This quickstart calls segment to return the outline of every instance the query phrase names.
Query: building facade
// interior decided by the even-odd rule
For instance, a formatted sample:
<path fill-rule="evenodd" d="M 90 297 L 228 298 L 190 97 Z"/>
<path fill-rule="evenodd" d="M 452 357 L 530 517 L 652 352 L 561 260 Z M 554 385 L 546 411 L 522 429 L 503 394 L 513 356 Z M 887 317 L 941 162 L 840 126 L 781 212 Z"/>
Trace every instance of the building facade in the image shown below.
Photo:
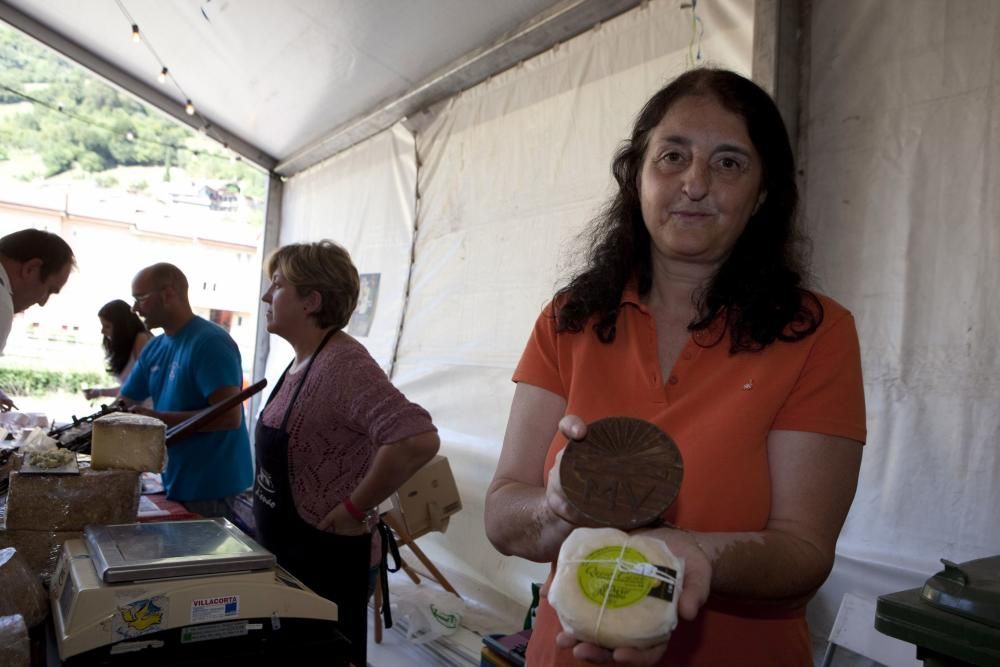
<path fill-rule="evenodd" d="M 201 206 L 159 205 L 147 198 L 64 186 L 48 188 L 6 186 L 0 190 L 0 236 L 29 226 L 59 234 L 72 246 L 78 264 L 61 293 L 52 297 L 43 309 L 36 306 L 16 317 L 1 363 L 71 370 L 100 370 L 104 365 L 98 309 L 109 300 L 122 299 L 131 303 L 131 280 L 139 269 L 157 262 L 171 262 L 188 276 L 190 301 L 195 313 L 225 327 L 239 345 L 247 378 L 252 364 L 261 268 L 260 246 L 262 227 L 234 221 L 223 212 Z"/>

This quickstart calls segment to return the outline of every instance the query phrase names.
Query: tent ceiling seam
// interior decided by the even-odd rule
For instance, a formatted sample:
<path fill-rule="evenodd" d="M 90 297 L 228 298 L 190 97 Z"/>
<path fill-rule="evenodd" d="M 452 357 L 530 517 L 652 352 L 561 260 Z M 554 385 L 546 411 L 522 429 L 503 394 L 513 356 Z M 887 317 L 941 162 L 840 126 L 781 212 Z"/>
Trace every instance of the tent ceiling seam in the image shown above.
<path fill-rule="evenodd" d="M 507 34 L 491 45 L 466 55 L 415 85 L 411 90 L 377 108 L 339 126 L 317 141 L 297 151 L 276 166 L 274 171 L 285 176 L 292 176 L 386 129 L 404 118 L 482 82 L 490 77 L 569 39 L 640 4 L 640 0 L 565 0 Z"/>

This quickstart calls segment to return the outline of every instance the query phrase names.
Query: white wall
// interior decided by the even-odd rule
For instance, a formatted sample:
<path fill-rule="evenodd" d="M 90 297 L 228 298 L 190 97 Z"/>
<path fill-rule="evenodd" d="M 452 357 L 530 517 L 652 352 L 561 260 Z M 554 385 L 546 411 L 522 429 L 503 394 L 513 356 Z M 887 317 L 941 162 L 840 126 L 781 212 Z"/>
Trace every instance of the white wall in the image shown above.
<path fill-rule="evenodd" d="M 1000 4 L 991 0 L 885 0 L 881 2 L 813 2 L 810 81 L 805 122 L 806 218 L 814 244 L 814 267 L 824 290 L 851 308 L 857 320 L 863 356 L 869 432 L 858 493 L 841 540 L 834 575 L 809 610 L 815 628 L 827 627 L 845 591 L 871 598 L 920 584 L 940 568 L 939 557 L 959 561 L 1000 554 L 1000 356 L 996 351 L 1000 322 L 996 294 L 1000 273 Z"/>
<path fill-rule="evenodd" d="M 344 246 L 350 253 L 359 273 L 380 273 L 379 293 L 374 320 L 368 336 L 358 337 L 384 369 L 389 370 L 400 329 L 411 262 L 416 199 L 416 159 L 413 135 L 399 124 L 292 178 L 285 184 L 279 245 L 330 239 Z M 291 348 L 282 338 L 271 336 L 267 367 L 268 393 L 293 355 Z"/>

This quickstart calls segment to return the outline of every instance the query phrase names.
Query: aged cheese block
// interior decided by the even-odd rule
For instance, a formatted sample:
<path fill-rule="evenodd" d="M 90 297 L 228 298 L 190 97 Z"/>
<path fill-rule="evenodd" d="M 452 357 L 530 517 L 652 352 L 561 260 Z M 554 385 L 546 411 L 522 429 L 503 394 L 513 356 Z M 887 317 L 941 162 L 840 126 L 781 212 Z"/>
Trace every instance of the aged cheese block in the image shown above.
<path fill-rule="evenodd" d="M 656 520 L 675 501 L 683 476 L 683 465 L 680 452 L 673 440 L 652 423 L 640 419 L 625 417 L 609 417 L 588 424 L 586 438 L 578 441 L 571 440 L 565 447 L 559 469 L 559 478 L 566 498 L 579 512 L 597 524 L 628 530 L 646 525 Z"/>
<path fill-rule="evenodd" d="M 6 522 L 6 530 L 78 531 L 88 524 L 132 523 L 136 521 L 139 498 L 139 473 L 131 470 L 96 470 L 84 468 L 79 475 L 49 475 L 27 474 L 16 471 L 10 472 Z"/>
<path fill-rule="evenodd" d="M 631 535 L 612 528 L 578 528 L 571 533 L 561 547 L 555 575 L 548 594 L 548 599 L 565 629 L 572 631 L 578 638 L 610 648 L 627 647 L 646 648 L 666 640 L 677 623 L 676 602 L 681 590 L 684 562 L 673 555 L 662 541 L 641 535 Z"/>
<path fill-rule="evenodd" d="M 23 618 L 20 614 L 5 616 L 0 616 L 0 665 L 7 667 L 29 667 L 31 663 L 29 634 Z"/>
<path fill-rule="evenodd" d="M 39 579 L 15 548 L 0 549 L 0 616 L 20 614 L 28 627 L 32 627 L 45 620 L 48 613 L 48 601 Z"/>
<path fill-rule="evenodd" d="M 165 423 L 158 419 L 143 415 L 127 413 L 113 413 L 96 419 L 93 423 L 91 446 L 92 465 L 93 469 L 121 469 L 159 473 L 164 469 L 166 451 L 165 446 Z"/>
<path fill-rule="evenodd" d="M 0 549 L 14 547 L 25 560 L 29 566 L 39 577 L 43 584 L 47 586 L 58 564 L 58 560 L 62 545 L 68 539 L 82 539 L 83 532 L 79 531 L 12 530 L 0 530 Z"/>

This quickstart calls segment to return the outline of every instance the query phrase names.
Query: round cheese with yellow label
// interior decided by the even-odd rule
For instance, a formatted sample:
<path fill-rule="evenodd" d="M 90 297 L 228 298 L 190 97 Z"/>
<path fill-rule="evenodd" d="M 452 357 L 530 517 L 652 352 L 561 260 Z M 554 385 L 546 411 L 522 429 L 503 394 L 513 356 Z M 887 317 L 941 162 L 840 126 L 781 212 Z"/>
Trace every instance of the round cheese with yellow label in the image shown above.
<path fill-rule="evenodd" d="M 677 599 L 680 594 L 684 561 L 674 556 L 663 541 L 641 535 L 631 535 L 613 528 L 578 528 L 571 533 L 561 547 L 556 572 L 547 597 L 564 627 L 579 639 L 611 648 L 626 647 L 646 648 L 666 640 L 677 623 Z"/>

